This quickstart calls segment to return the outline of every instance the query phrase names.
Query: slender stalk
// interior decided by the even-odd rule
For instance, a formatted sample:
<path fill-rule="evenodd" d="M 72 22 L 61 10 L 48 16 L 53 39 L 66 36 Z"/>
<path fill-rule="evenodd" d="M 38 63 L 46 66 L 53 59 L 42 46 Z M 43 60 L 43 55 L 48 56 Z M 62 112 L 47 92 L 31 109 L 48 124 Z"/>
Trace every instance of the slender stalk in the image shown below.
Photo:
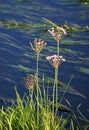
<path fill-rule="evenodd" d="M 55 80 L 54 80 L 53 93 L 53 100 L 52 109 L 54 115 L 54 108 L 55 96 L 55 84 L 56 84 Z M 56 72 L 56 71 L 55 70 L 55 72 Z"/>
<path fill-rule="evenodd" d="M 37 100 L 37 128 L 38 130 L 39 122 L 39 88 L 38 75 L 38 66 L 39 58 L 39 54 L 37 54 L 36 57 L 37 58 L 36 61 L 37 59 L 36 66 L 36 85 L 37 97 L 36 96 Z"/>
<path fill-rule="evenodd" d="M 47 112 L 49 108 L 49 106 L 48 108 L 49 104 L 49 100 L 48 93 L 49 84 L 49 80 L 48 78 L 48 83 L 46 92 L 47 94 L 46 101 L 47 99 Z"/>
<path fill-rule="evenodd" d="M 57 110 L 58 98 L 58 69 L 55 69 L 55 80 L 56 92 L 56 112 L 57 114 Z"/>
<path fill-rule="evenodd" d="M 39 58 L 39 54 L 36 54 L 36 61 L 37 59 L 36 63 L 37 61 L 36 66 L 36 72 L 37 80 L 38 78 L 38 66 Z M 37 81 L 37 86 L 38 84 L 38 80 Z"/>
<path fill-rule="evenodd" d="M 70 84 L 74 76 L 75 75 L 72 75 L 67 85 L 66 86 L 62 96 L 61 97 L 59 104 L 61 104 L 65 94 L 70 86 Z"/>
<path fill-rule="evenodd" d="M 55 69 L 55 78 L 56 90 L 56 112 L 57 114 L 57 110 L 58 98 L 58 69 L 59 68 Z M 57 56 L 59 56 L 59 40 L 57 43 Z"/>
<path fill-rule="evenodd" d="M 55 97 L 55 88 L 56 90 L 56 113 L 57 111 L 57 107 L 58 95 L 58 91 L 57 80 L 57 76 L 58 78 L 57 73 L 57 69 L 55 69 L 55 76 L 53 89 L 53 112 L 54 114 L 54 109 Z"/>
<path fill-rule="evenodd" d="M 29 90 L 29 95 L 31 103 L 33 100 L 33 90 Z"/>
<path fill-rule="evenodd" d="M 57 56 L 59 56 L 59 41 L 57 41 Z"/>

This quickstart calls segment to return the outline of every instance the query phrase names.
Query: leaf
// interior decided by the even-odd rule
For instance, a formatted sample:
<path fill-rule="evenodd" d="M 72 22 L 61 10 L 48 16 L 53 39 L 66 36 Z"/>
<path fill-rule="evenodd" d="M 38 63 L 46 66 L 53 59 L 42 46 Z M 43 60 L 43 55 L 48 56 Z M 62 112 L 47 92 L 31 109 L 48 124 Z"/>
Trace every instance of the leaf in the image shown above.
<path fill-rule="evenodd" d="M 63 92 L 64 92 L 67 86 L 68 86 L 67 91 L 66 89 L 66 93 L 68 93 L 79 96 L 83 98 L 87 98 L 85 96 L 76 90 L 72 88 L 74 87 L 70 86 L 70 84 L 68 85 L 60 81 L 58 81 L 58 87 L 60 87 L 60 91 Z M 52 87 L 53 83 L 54 85 L 54 79 L 51 78 L 46 76 L 44 82 L 49 84 L 49 87 Z M 42 83 L 42 79 L 40 78 L 39 79 Z M 50 86 L 50 85 L 51 85 L 51 86 Z"/>
<path fill-rule="evenodd" d="M 44 21 L 54 26 L 56 26 L 58 25 L 54 23 L 50 20 L 45 18 L 42 18 Z"/>
<path fill-rule="evenodd" d="M 66 106 L 58 103 L 57 106 L 57 110 L 67 112 L 72 112 L 72 110 Z M 56 105 L 55 106 L 56 108 Z"/>
<path fill-rule="evenodd" d="M 18 65 L 7 65 L 17 69 L 21 71 L 28 72 L 29 72 L 33 69 L 31 69 L 20 64 Z"/>
<path fill-rule="evenodd" d="M 76 66 L 76 70 L 77 70 L 83 73 L 88 74 L 89 74 L 89 68 L 77 67 Z"/>

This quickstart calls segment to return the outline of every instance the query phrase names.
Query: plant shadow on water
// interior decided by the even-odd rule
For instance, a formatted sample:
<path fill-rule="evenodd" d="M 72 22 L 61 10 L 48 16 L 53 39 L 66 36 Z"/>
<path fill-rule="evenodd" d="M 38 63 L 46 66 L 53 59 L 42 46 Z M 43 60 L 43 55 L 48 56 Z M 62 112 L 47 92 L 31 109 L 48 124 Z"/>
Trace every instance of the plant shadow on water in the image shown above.
<path fill-rule="evenodd" d="M 89 42 L 89 27 L 88 22 L 89 16 L 87 15 L 89 11 L 88 12 L 89 5 L 82 2 L 79 4 L 78 0 L 75 2 L 71 2 L 70 0 L 67 2 L 64 1 L 60 3 L 60 1 L 56 0 L 50 0 L 49 2 L 41 1 L 37 0 L 36 2 L 31 0 L 18 0 L 5 2 L 1 0 L 0 3 L 1 12 L 0 17 L 1 15 L 0 22 L 0 77 L 0 95 L 1 99 L 8 98 L 7 102 L 9 102 L 11 98 L 15 99 L 14 85 L 17 85 L 17 89 L 22 97 L 27 91 L 21 81 L 23 77 L 30 73 L 35 73 L 35 56 L 33 52 L 29 47 L 29 41 L 32 41 L 34 37 L 39 37 L 43 38 L 47 42 L 47 46 L 40 55 L 39 70 L 41 75 L 44 75 L 47 79 L 45 82 L 48 82 L 48 77 L 51 78 L 50 84 L 53 84 L 53 74 L 54 76 L 53 68 L 50 67 L 45 59 L 46 56 L 52 54 L 56 51 L 56 44 L 48 33 L 47 31 L 50 27 L 57 25 L 54 23 L 60 24 L 67 30 L 68 36 L 64 37 L 60 44 L 60 51 L 66 59 L 66 62 L 60 67 L 59 72 L 59 84 L 64 87 L 59 87 L 60 95 L 62 95 L 65 90 L 65 86 L 69 81 L 72 75 L 74 75 L 69 87 L 68 91 L 65 95 L 65 97 L 70 103 L 75 112 L 77 107 L 81 102 L 81 112 L 83 112 L 85 116 L 89 118 L 89 94 L 88 96 L 89 91 L 88 87 L 89 81 Z M 49 91 L 51 95 L 51 85 L 49 85 L 50 88 Z M 45 21 L 42 17 L 47 18 Z M 82 7 L 84 7 L 83 9 L 82 11 Z M 48 84 L 46 83 L 45 86 Z"/>

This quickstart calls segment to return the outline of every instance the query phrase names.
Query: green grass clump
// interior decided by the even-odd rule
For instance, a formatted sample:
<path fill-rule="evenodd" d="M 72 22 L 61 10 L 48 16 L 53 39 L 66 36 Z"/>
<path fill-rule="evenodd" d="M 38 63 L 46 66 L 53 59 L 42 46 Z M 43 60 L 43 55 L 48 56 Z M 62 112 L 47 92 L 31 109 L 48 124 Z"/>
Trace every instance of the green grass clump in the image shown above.
<path fill-rule="evenodd" d="M 59 110 L 59 114 L 56 115 L 52 110 L 52 106 L 53 102 L 49 101 L 48 101 L 46 96 L 43 98 L 39 98 L 39 103 L 37 103 L 36 99 L 33 99 L 33 96 L 30 92 L 30 96 L 25 94 L 23 98 L 21 98 L 19 94 L 15 88 L 16 94 L 16 101 L 13 101 L 12 99 L 12 105 L 7 107 L 7 108 L 2 107 L 0 110 L 0 130 L 88 130 L 89 128 L 89 120 L 87 120 L 85 116 L 81 113 L 79 109 L 80 105 L 77 108 L 77 110 L 80 115 L 81 116 L 77 116 L 73 111 L 68 109 L 65 106 L 65 110 L 64 110 L 64 106 L 59 104 L 60 109 Z M 38 116 L 37 113 L 37 104 L 39 104 L 39 111 Z M 38 123 L 37 116 L 39 117 L 39 125 Z M 62 112 L 64 111 L 64 113 Z"/>
<path fill-rule="evenodd" d="M 67 121 L 65 118 L 64 120 L 62 116 L 59 116 L 59 117 L 53 114 L 51 110 L 50 105 L 47 105 L 47 106 L 43 104 L 43 101 L 40 101 L 39 107 L 40 111 L 38 117 L 39 115 L 39 125 L 38 127 L 37 120 L 37 112 L 36 103 L 32 98 L 32 97 L 29 98 L 26 94 L 23 98 L 22 100 L 21 98 L 17 91 L 16 92 L 17 100 L 15 103 L 13 100 L 12 105 L 13 106 L 7 107 L 5 110 L 3 106 L 1 110 L 0 111 L 0 130 L 37 130 L 39 126 L 39 130 L 65 130 L 64 126 L 66 125 Z"/>

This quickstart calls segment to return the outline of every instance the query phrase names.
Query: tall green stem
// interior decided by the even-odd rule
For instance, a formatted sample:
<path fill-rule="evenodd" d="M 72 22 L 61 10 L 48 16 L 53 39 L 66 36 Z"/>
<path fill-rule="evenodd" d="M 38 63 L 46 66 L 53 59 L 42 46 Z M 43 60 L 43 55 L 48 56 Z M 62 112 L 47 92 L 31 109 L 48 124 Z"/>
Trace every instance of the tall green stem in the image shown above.
<path fill-rule="evenodd" d="M 36 58 L 37 61 L 36 66 L 36 85 L 37 97 L 36 96 L 37 100 L 37 126 L 39 126 L 39 88 L 38 75 L 38 66 L 39 58 L 39 54 L 36 55 L 37 60 Z"/>
<path fill-rule="evenodd" d="M 37 93 L 37 98 L 38 96 L 38 89 L 39 85 L 38 80 L 38 66 L 39 58 L 39 54 L 35 55 L 37 56 L 36 59 L 37 57 L 36 69 L 36 81 Z"/>
<path fill-rule="evenodd" d="M 57 41 L 57 56 L 59 56 L 59 41 Z"/>
<path fill-rule="evenodd" d="M 29 90 L 29 95 L 31 103 L 33 99 L 33 90 Z"/>
<path fill-rule="evenodd" d="M 59 68 L 55 69 L 55 77 L 56 89 L 56 111 L 57 113 L 57 109 L 58 99 L 58 69 Z M 57 56 L 59 56 L 59 40 L 57 43 Z"/>
<path fill-rule="evenodd" d="M 55 80 L 56 92 L 56 111 L 57 113 L 57 109 L 58 99 L 58 69 L 55 69 Z"/>
<path fill-rule="evenodd" d="M 55 83 L 56 85 L 55 81 L 56 80 L 54 80 L 53 93 L 53 99 L 52 110 L 54 115 L 54 108 L 55 96 Z"/>
<path fill-rule="evenodd" d="M 55 87 L 56 89 L 56 112 L 57 110 L 57 98 L 58 100 L 57 93 L 57 69 L 55 69 L 55 76 L 53 89 L 53 112 L 54 114 L 54 109 L 55 97 Z"/>

